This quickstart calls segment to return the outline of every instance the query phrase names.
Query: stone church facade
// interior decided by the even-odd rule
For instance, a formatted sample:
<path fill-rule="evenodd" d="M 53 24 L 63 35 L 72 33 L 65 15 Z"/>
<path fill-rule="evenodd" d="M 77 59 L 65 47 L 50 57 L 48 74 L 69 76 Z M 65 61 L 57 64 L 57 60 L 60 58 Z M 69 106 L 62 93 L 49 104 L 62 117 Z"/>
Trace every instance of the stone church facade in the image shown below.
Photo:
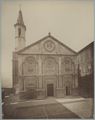
<path fill-rule="evenodd" d="M 41 99 L 45 98 L 49 96 L 60 97 L 64 97 L 70 95 L 77 95 L 78 93 L 78 60 L 77 53 L 67 46 L 62 43 L 54 37 L 49 33 L 48 35 L 36 42 L 26 47 L 25 46 L 25 37 L 26 27 L 23 21 L 22 13 L 20 9 L 19 13 L 19 17 L 18 15 L 17 23 L 13 26 L 15 26 L 15 31 L 16 37 L 15 35 L 16 46 L 15 50 L 13 53 L 13 86 L 15 90 L 15 94 L 17 94 L 21 97 L 19 98 L 34 98 Z"/>

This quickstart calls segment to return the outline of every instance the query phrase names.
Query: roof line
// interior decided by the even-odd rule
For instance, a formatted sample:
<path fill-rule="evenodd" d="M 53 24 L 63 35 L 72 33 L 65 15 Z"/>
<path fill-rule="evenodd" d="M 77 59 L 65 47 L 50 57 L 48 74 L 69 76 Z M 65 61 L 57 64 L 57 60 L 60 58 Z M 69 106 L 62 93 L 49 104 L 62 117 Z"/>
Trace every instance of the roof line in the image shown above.
<path fill-rule="evenodd" d="M 41 39 L 36 41 L 37 42 L 32 43 L 24 48 L 16 52 L 18 53 L 23 51 L 24 50 L 25 50 L 30 47 L 38 43 L 48 37 L 49 36 L 46 36 Z"/>
<path fill-rule="evenodd" d="M 87 48 L 91 45 L 94 45 L 94 41 L 92 41 L 92 42 L 85 46 L 85 47 L 78 51 L 78 54 Z"/>
<path fill-rule="evenodd" d="M 56 37 L 51 36 L 51 38 L 52 38 L 56 41 L 60 43 L 60 44 L 64 46 L 68 49 L 75 53 L 76 55 L 77 52 L 73 50 L 62 42 L 55 38 Z"/>
<path fill-rule="evenodd" d="M 60 41 L 54 37 L 50 34 L 48 34 L 48 35 L 39 40 L 38 40 L 35 42 L 31 44 L 20 50 L 15 53 L 17 53 L 21 52 L 32 46 L 36 44 L 49 37 L 50 37 L 54 40 L 61 44 L 63 46 L 64 46 L 71 51 L 76 54 L 77 54 L 77 52 L 71 49 L 71 48 L 64 44 Z"/>

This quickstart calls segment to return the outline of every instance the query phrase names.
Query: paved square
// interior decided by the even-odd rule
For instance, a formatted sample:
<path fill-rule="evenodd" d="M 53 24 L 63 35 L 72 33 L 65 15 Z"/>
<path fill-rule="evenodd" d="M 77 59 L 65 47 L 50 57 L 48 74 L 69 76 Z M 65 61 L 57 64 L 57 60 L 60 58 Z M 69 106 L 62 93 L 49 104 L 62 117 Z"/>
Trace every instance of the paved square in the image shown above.
<path fill-rule="evenodd" d="M 53 118 L 51 119 L 56 118 L 79 118 L 79 116 L 78 116 L 74 113 L 69 110 L 64 106 L 59 103 L 56 103 L 52 104 L 48 104 L 36 106 L 26 107 L 17 108 L 15 112 L 16 112 L 14 118 L 19 119 L 17 118 L 21 119 L 25 118 L 23 119 L 27 118 L 26 119 L 32 118 L 30 119 L 35 119 L 40 118 L 38 119 L 45 118 Z"/>
<path fill-rule="evenodd" d="M 45 118 L 43 119 L 50 118 L 73 118 L 71 119 L 76 118 L 93 118 L 93 99 L 89 98 L 85 98 L 87 99 L 80 97 L 74 97 L 70 98 L 71 97 L 67 98 L 49 98 L 41 100 L 33 100 L 17 102 L 6 104 L 3 107 L 4 118 L 15 119 L 15 118 L 18 119 L 38 119 L 36 118 L 40 119 Z"/>

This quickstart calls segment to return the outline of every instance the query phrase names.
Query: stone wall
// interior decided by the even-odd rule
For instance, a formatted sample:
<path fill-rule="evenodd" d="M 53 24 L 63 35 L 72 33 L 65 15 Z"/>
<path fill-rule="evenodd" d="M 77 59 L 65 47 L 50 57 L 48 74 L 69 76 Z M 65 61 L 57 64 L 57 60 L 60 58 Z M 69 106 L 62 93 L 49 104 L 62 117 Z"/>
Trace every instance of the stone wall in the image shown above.
<path fill-rule="evenodd" d="M 94 44 L 92 43 L 86 47 L 79 52 L 77 57 L 78 61 L 78 76 L 79 90 L 79 94 L 84 97 L 93 97 L 94 95 Z"/>
<path fill-rule="evenodd" d="M 70 90 L 70 94 L 72 94 L 73 89 L 76 88 L 77 78 L 75 73 L 76 69 L 75 64 L 75 56 L 53 55 L 18 55 L 18 74 L 18 84 L 17 82 L 18 87 L 16 87 L 17 91 L 22 92 L 28 91 L 32 89 L 35 91 L 36 91 L 36 95 L 38 99 L 41 98 L 47 97 L 47 85 L 51 83 L 52 84 L 54 85 L 54 96 L 58 97 L 62 97 L 66 96 L 66 88 L 67 86 Z"/>

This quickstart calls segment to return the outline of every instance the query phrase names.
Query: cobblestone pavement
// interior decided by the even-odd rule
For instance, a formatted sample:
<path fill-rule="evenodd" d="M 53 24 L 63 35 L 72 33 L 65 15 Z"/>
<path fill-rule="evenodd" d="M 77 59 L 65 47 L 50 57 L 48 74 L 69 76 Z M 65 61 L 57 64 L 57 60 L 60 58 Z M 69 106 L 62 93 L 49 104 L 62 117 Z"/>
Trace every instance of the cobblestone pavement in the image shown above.
<path fill-rule="evenodd" d="M 19 118 L 20 119 L 24 119 L 22 118 L 26 119 L 30 119 L 28 118 L 34 119 L 41 118 L 39 119 L 44 118 L 53 118 L 51 119 L 56 118 L 79 118 L 79 116 L 72 112 L 64 106 L 59 103 L 56 103 L 52 104 L 48 104 L 36 106 L 29 107 L 25 108 L 27 107 L 24 108 L 24 107 L 16 109 L 15 114 L 15 116 L 12 116 L 17 119 Z"/>

